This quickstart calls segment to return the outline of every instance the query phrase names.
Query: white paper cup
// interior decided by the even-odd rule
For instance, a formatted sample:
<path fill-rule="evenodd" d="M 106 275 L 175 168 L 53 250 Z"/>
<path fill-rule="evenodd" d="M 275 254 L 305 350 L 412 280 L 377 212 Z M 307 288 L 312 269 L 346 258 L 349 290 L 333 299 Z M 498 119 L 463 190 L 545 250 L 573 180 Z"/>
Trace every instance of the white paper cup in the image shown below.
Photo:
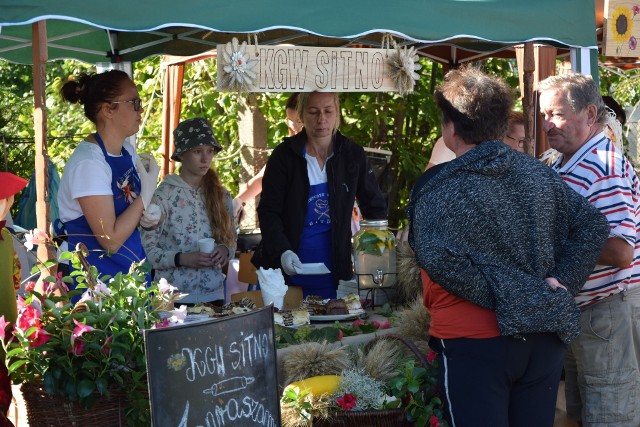
<path fill-rule="evenodd" d="M 215 247 L 215 240 L 212 238 L 205 238 L 203 239 L 198 240 L 198 243 L 199 251 L 203 253 L 212 253 Z"/>

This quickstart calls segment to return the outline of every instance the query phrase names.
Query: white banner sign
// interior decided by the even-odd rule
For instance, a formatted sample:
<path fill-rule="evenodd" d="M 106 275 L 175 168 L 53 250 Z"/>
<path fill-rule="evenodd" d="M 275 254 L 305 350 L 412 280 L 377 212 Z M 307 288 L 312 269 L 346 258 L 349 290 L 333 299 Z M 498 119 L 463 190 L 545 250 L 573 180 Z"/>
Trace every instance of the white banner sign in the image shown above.
<path fill-rule="evenodd" d="M 308 47 L 282 45 L 270 46 L 241 45 L 229 43 L 225 45 L 218 45 L 217 85 L 218 91 L 275 92 L 306 92 L 313 91 L 338 92 L 390 92 L 397 91 L 396 84 L 389 76 L 388 55 L 394 53 L 394 49 L 346 48 Z"/>

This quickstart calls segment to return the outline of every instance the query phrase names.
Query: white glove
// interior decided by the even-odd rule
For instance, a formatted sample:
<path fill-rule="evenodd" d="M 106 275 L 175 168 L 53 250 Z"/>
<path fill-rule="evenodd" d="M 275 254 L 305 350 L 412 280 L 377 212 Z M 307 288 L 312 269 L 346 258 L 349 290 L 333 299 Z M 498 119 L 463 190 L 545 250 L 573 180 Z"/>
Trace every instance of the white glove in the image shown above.
<path fill-rule="evenodd" d="M 154 157 L 147 153 L 141 153 L 139 158 L 136 163 L 136 167 L 141 181 L 141 186 L 140 197 L 142 198 L 145 210 L 149 206 L 153 195 L 157 186 L 157 181 L 159 173 L 159 167 Z"/>
<path fill-rule="evenodd" d="M 287 275 L 293 275 L 297 274 L 296 268 L 301 269 L 303 268 L 302 264 L 297 254 L 290 250 L 286 250 L 281 256 L 281 264 L 284 271 Z"/>
<path fill-rule="evenodd" d="M 155 203 L 151 203 L 148 208 L 144 210 L 143 214 L 140 220 L 140 225 L 144 228 L 148 230 L 152 229 L 156 227 L 161 223 L 163 219 L 161 210 L 159 206 Z"/>

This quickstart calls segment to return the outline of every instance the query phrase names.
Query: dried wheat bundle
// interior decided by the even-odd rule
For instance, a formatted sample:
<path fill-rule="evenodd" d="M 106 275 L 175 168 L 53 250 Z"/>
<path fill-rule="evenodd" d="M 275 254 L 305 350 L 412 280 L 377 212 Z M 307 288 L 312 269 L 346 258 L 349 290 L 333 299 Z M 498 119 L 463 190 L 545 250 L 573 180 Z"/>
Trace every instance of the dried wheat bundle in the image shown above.
<path fill-rule="evenodd" d="M 285 384 L 320 375 L 339 375 L 350 366 L 350 360 L 349 355 L 345 348 L 337 344 L 310 342 L 291 347 L 283 363 L 284 378 Z"/>
<path fill-rule="evenodd" d="M 398 318 L 396 325 L 399 329 L 399 335 L 403 336 L 416 344 L 416 346 L 426 353 L 428 347 L 430 320 L 430 315 L 428 311 L 424 306 L 421 293 L 409 306 L 398 313 Z"/>
<path fill-rule="evenodd" d="M 366 374 L 373 378 L 386 383 L 393 378 L 400 374 L 403 364 L 404 356 L 404 351 L 400 348 L 396 342 L 389 340 L 379 340 L 366 352 L 359 348 L 356 362 L 356 366 Z"/>
<path fill-rule="evenodd" d="M 396 255 L 397 263 L 396 267 L 397 275 L 397 287 L 401 301 L 408 302 L 413 301 L 417 296 L 422 294 L 422 285 L 420 275 L 420 271 L 414 254 L 406 241 L 400 241 L 396 249 Z"/>

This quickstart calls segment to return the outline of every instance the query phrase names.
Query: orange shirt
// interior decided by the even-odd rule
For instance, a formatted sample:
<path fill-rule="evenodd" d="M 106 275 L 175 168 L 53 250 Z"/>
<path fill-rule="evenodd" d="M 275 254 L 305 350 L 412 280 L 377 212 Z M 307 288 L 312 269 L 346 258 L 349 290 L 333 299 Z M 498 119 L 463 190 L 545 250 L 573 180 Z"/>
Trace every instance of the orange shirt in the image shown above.
<path fill-rule="evenodd" d="M 464 299 L 449 293 L 443 288 L 432 280 L 422 268 L 421 273 L 424 297 L 424 304 L 431 316 L 430 329 L 429 334 L 434 337 L 446 339 L 459 338 L 492 338 L 500 335 L 495 312 L 472 303 Z"/>

